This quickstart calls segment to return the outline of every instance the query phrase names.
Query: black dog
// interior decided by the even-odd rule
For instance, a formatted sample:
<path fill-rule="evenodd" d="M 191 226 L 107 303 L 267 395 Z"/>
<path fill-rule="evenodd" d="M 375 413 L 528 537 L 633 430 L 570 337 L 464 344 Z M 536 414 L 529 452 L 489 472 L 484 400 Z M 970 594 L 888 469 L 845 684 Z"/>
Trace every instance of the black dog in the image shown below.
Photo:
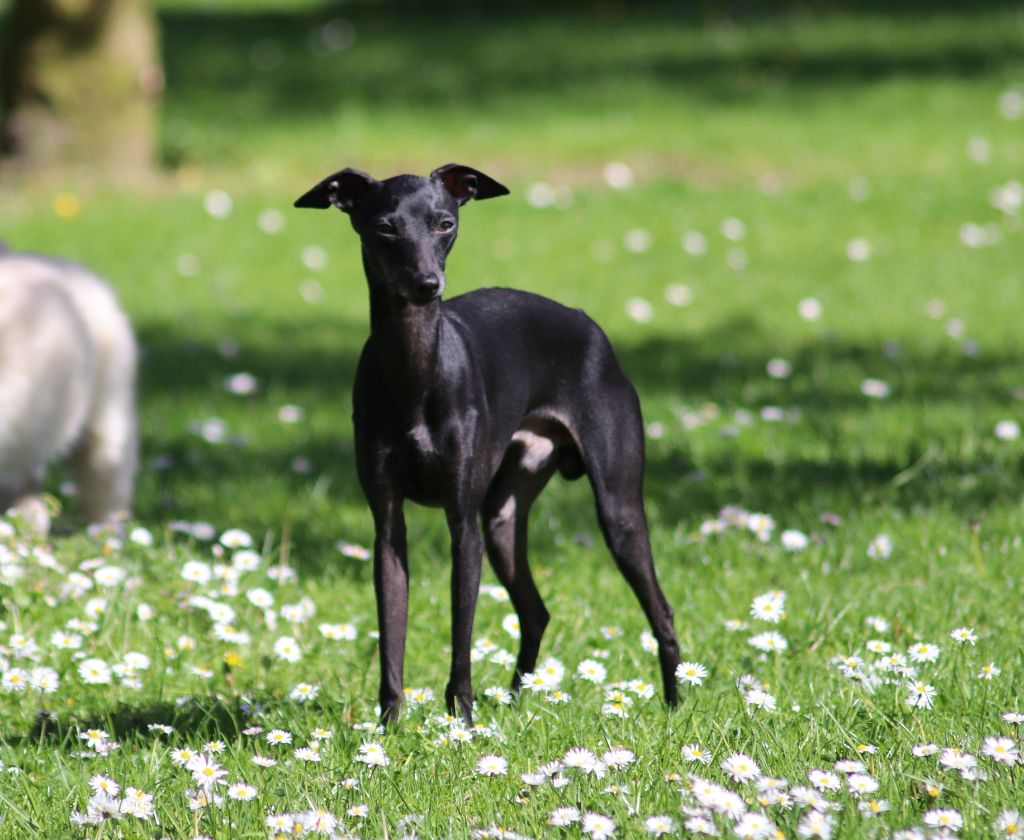
<path fill-rule="evenodd" d="M 507 188 L 468 166 L 449 164 L 424 177 L 401 175 L 381 181 L 349 168 L 327 177 L 296 201 L 295 207 L 326 208 L 334 206 L 348 214 L 361 239 L 363 263 L 369 286 L 371 331 L 358 365 L 354 390 L 354 424 L 358 475 L 375 521 L 374 574 L 380 637 L 380 704 L 383 721 L 396 719 L 403 697 L 403 666 L 408 606 L 408 574 L 404 500 L 444 508 L 452 542 L 452 665 L 445 695 L 449 711 L 472 720 L 470 648 L 484 547 L 520 618 L 521 642 L 512 688 L 519 689 L 522 675 L 533 670 L 549 616 L 527 565 L 527 519 L 530 506 L 556 470 L 568 479 L 587 475 L 594 490 L 601 529 L 616 562 L 641 603 L 657 640 L 666 701 L 676 704 L 675 671 L 679 658 L 672 611 L 657 583 L 643 504 L 644 435 L 638 396 L 620 368 L 605 333 L 583 313 L 536 295 L 507 289 L 481 289 L 442 303 L 445 261 L 456 239 L 459 206 L 470 200 L 506 195 Z"/>

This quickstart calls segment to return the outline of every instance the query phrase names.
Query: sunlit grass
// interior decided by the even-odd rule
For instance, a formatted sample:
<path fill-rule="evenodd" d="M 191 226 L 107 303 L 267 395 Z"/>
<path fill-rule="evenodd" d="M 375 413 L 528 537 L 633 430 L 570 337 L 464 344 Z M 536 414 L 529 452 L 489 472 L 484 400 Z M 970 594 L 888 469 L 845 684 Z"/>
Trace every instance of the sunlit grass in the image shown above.
<path fill-rule="evenodd" d="M 624 837 L 643 835 L 647 817 L 669 815 L 680 829 L 695 801 L 689 772 L 743 793 L 745 810 L 764 813 L 789 837 L 810 812 L 760 803 L 755 785 L 729 780 L 719 763 L 739 751 L 796 787 L 843 759 L 861 760 L 890 810 L 869 818 L 848 791 L 828 792 L 836 837 L 872 837 L 923 824 L 927 811 L 956 809 L 968 836 L 996 836 L 1000 811 L 1021 806 L 1021 769 L 981 754 L 987 737 L 1019 735 L 1003 714 L 1020 708 L 1021 441 L 1003 421 L 1020 422 L 1024 361 L 1019 325 L 1021 214 L 992 206 L 993 190 L 1020 177 L 1024 145 L 1000 98 L 1020 83 L 1020 30 L 1012 13 L 809 20 L 780 18 L 737 27 L 697 27 L 662 10 L 611 23 L 580 14 L 571 39 L 560 16 L 436 25 L 419 17 L 304 7 L 300 14 L 197 16 L 195 3 L 162 4 L 170 83 L 164 117 L 166 157 L 176 166 L 143 191 L 114 193 L 86 179 L 10 190 L 0 208 L 2 233 L 12 246 L 75 257 L 111 279 L 135 323 L 144 352 L 140 390 L 144 464 L 134 510 L 153 545 L 68 532 L 76 504 L 57 469 L 49 485 L 70 513 L 45 547 L 0 536 L 0 672 L 53 668 L 58 690 L 0 691 L 0 836 L 266 837 L 265 815 L 323 809 L 360 836 L 460 837 L 495 826 L 529 837 L 555 832 L 551 813 L 564 806 L 605 815 Z M 437 511 L 409 510 L 412 589 L 406 684 L 428 692 L 392 733 L 373 733 L 377 673 L 370 563 L 343 555 L 335 543 L 372 544 L 372 525 L 354 476 L 349 391 L 368 323 L 357 241 L 341 215 L 290 210 L 291 200 L 334 168 L 424 172 L 451 159 L 477 165 L 513 188 L 509 199 L 466 206 L 447 278 L 453 294 L 488 284 L 530 289 L 586 309 L 607 331 L 640 393 L 649 428 L 647 502 L 660 578 L 674 608 L 683 656 L 710 671 L 674 712 L 626 687 L 625 719 L 601 708 L 616 701 L 576 673 L 588 658 L 606 667 L 605 683 L 656 680 L 656 661 L 642 647 L 643 616 L 600 542 L 587 482 L 554 482 L 536 506 L 530 533 L 534 572 L 553 618 L 541 652 L 564 664 L 565 705 L 531 692 L 506 707 L 492 690 L 511 680 L 496 651 L 517 649 L 506 627 L 510 605 L 484 592 L 477 617 L 476 719 L 491 729 L 460 745 L 442 715 L 449 621 L 448 539 Z M 912 707 L 901 675 L 873 688 L 844 674 L 836 657 L 878 661 L 871 639 L 904 654 L 915 641 L 940 645 L 938 661 L 916 665 L 936 694 L 932 709 Z M 256 797 L 190 810 L 191 772 L 174 764 L 171 751 L 217 741 L 227 781 L 254 785 Z M 161 828 L 133 816 L 75 830 L 69 814 L 85 811 L 95 773 L 151 794 Z M 169 527 L 173 521 L 247 530 L 257 553 L 207 584 L 184 578 L 235 553 Z M 600 756 L 620 745 L 637 757 L 622 769 L 564 771 L 566 786 L 522 780 L 579 746 Z M 989 778 L 975 781 L 910 749 L 925 742 L 969 752 Z M 134 650 L 150 664 L 89 686 L 75 656 L 116 665 Z M 754 597 L 784 590 L 786 618 L 773 626 L 748 615 Z M 315 40 L 340 15 L 356 29 L 352 46 L 324 54 Z M 771 533 L 717 522 L 726 504 L 772 516 Z M 736 681 L 750 674 L 776 702 L 774 712 L 748 704 Z M 784 653 L 761 655 L 747 639 L 775 629 L 788 641 Z M 100 757 L 79 735 L 100 728 L 121 747 Z M 229 193 L 232 211 L 220 219 L 203 208 L 213 189 Z M 237 637 L 214 625 L 210 603 L 231 605 Z M 361 743 L 380 741 L 388 767 L 359 762 Z M 613 190 L 604 169 L 625 162 L 634 186 Z M 709 766 L 686 763 L 680 749 L 695 743 L 714 756 Z M 352 624 L 355 640 L 326 639 L 319 624 Z M 78 196 L 78 213 L 57 215 L 53 201 L 65 190 Z M 294 638 L 302 657 L 287 663 L 274 652 L 280 638 Z M 481 775 L 477 762 L 492 754 L 507 761 L 507 773 Z M 54 647 L 55 630 L 83 635 L 79 651 Z M 273 594 L 273 617 L 246 596 L 256 587 Z M 253 374 L 254 393 L 232 393 L 230 376 Z M 808 537 L 800 552 L 782 547 L 786 528 Z M 974 628 L 974 645 L 949 638 L 955 628 Z M 872 548 L 883 533 L 894 547 L 888 559 Z M 288 731 L 291 744 L 268 744 L 271 729 Z M 290 696 L 302 683 L 317 690 L 305 703 Z M 96 621 L 96 631 L 68 630 L 67 621 Z M 317 741 L 319 762 L 294 755 Z M 295 580 L 267 577 L 284 565 Z M 725 834 L 739 821 L 716 815 Z"/>

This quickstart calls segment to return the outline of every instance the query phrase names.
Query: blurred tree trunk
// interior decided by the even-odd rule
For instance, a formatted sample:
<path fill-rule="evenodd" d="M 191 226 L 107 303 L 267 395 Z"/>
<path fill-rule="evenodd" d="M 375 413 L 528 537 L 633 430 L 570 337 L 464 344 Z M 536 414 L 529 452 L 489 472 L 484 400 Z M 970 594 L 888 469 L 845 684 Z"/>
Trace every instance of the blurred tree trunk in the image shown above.
<path fill-rule="evenodd" d="M 154 164 L 156 144 L 156 109 L 163 86 L 156 20 L 147 0 L 13 0 L 7 20 L 3 57 L 2 122 L 2 151 L 30 170 L 70 166 L 94 168 L 105 175 L 132 177 L 149 169 Z"/>

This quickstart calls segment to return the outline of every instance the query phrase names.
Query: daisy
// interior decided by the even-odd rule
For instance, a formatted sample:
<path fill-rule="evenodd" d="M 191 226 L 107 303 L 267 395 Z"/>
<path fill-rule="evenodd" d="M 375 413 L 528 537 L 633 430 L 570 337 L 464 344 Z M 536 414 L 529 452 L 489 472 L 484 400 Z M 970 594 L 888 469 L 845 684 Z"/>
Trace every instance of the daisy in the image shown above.
<path fill-rule="evenodd" d="M 247 600 L 252 604 L 262 609 L 272 607 L 274 603 L 274 597 L 268 590 L 261 588 L 254 588 L 247 591 L 246 596 Z"/>
<path fill-rule="evenodd" d="M 139 789 L 130 786 L 126 788 L 124 797 L 120 804 L 121 814 L 129 815 L 141 820 L 146 820 L 155 817 L 155 807 L 153 803 L 153 795 Z"/>
<path fill-rule="evenodd" d="M 912 749 L 912 754 L 916 757 L 928 757 L 934 755 L 939 752 L 939 747 L 932 743 L 926 743 L 913 746 Z"/>
<path fill-rule="evenodd" d="M 553 826 L 560 827 L 564 827 L 580 821 L 580 813 L 576 808 L 569 806 L 563 806 L 552 811 L 548 818 L 548 823 Z"/>
<path fill-rule="evenodd" d="M 342 623 L 338 624 L 320 624 L 318 628 L 320 633 L 326 638 L 332 640 L 354 641 L 358 636 L 357 628 L 352 623 Z"/>
<path fill-rule="evenodd" d="M 527 672 L 522 675 L 521 682 L 521 687 L 526 690 L 537 692 L 547 692 L 555 685 L 549 676 L 543 673 L 533 672 Z"/>
<path fill-rule="evenodd" d="M 220 543 L 225 547 L 231 549 L 249 549 L 253 544 L 253 539 L 248 533 L 239 529 L 229 529 L 222 534 L 220 538 Z"/>
<path fill-rule="evenodd" d="M 702 685 L 703 681 L 708 675 L 706 667 L 699 663 L 693 662 L 683 662 L 678 665 L 675 672 L 675 676 L 680 684 Z"/>
<path fill-rule="evenodd" d="M 779 623 L 785 616 L 785 593 L 780 591 L 771 591 L 755 597 L 750 609 L 750 615 L 754 618 L 772 623 Z"/>
<path fill-rule="evenodd" d="M 120 790 L 120 785 L 115 781 L 109 777 L 100 774 L 96 774 L 90 778 L 89 785 L 96 794 L 103 793 L 112 797 L 117 796 Z"/>
<path fill-rule="evenodd" d="M 973 628 L 961 627 L 950 632 L 950 638 L 961 643 L 968 643 L 973 647 L 977 641 L 977 637 L 974 632 Z"/>
<path fill-rule="evenodd" d="M 1024 723 L 1024 713 L 1014 711 L 1010 711 L 1003 714 L 1002 718 L 1006 721 L 1012 724 L 1019 724 Z"/>
<path fill-rule="evenodd" d="M 284 636 L 276 640 L 273 647 L 274 653 L 279 659 L 292 663 L 298 662 L 302 657 L 302 651 L 294 637 Z"/>
<path fill-rule="evenodd" d="M 804 550 L 809 544 L 809 537 L 799 530 L 789 529 L 782 532 L 780 539 L 783 546 L 786 550 L 793 552 L 798 552 Z"/>
<path fill-rule="evenodd" d="M 74 633 L 70 633 L 65 631 L 57 630 L 52 633 L 50 637 L 50 644 L 59 649 L 70 650 L 78 650 L 82 645 L 82 636 Z"/>
<path fill-rule="evenodd" d="M 12 668 L 4 672 L 0 678 L 0 689 L 6 692 L 21 692 L 27 690 L 30 684 L 30 676 L 28 672 L 20 668 Z"/>
<path fill-rule="evenodd" d="M 467 743 L 473 739 L 473 733 L 459 724 L 454 724 L 447 734 L 448 741 L 456 744 Z"/>
<path fill-rule="evenodd" d="M 487 755 L 480 758 L 477 764 L 476 769 L 478 774 L 490 776 L 501 775 L 506 775 L 508 768 L 508 764 L 507 760 L 500 756 L 494 755 Z"/>
<path fill-rule="evenodd" d="M 615 834 L 616 828 L 614 822 L 606 816 L 592 812 L 587 812 L 582 819 L 581 829 L 582 833 L 587 834 L 594 840 L 603 840 Z"/>
<path fill-rule="evenodd" d="M 248 801 L 256 797 L 258 791 L 254 786 L 244 783 L 235 783 L 228 787 L 226 795 L 232 799 L 242 801 Z"/>
<path fill-rule="evenodd" d="M 748 643 L 759 650 L 777 653 L 788 649 L 788 643 L 786 639 L 778 633 L 774 631 L 768 631 L 749 638 Z"/>
<path fill-rule="evenodd" d="M 205 562 L 192 560 L 185 563 L 180 572 L 181 577 L 188 581 L 200 584 L 208 584 L 212 578 L 212 568 Z"/>
<path fill-rule="evenodd" d="M 1019 836 L 1022 830 L 1021 819 L 1020 813 L 1015 810 L 1005 810 L 998 815 L 996 825 L 1005 837 L 1014 837 Z"/>
<path fill-rule="evenodd" d="M 877 536 L 868 547 L 867 552 L 868 556 L 873 559 L 887 559 L 891 554 L 893 550 L 893 544 L 891 538 L 886 534 L 882 533 Z"/>
<path fill-rule="evenodd" d="M 293 737 L 291 733 L 284 730 L 275 729 L 268 732 L 265 737 L 268 743 L 274 745 L 286 745 L 292 743 Z"/>
<path fill-rule="evenodd" d="M 761 775 L 760 769 L 754 760 L 748 756 L 742 753 L 734 753 L 721 762 L 721 767 L 735 782 L 744 782 L 755 778 Z"/>
<path fill-rule="evenodd" d="M 890 810 L 890 806 L 887 800 L 863 800 L 858 803 L 858 809 L 865 817 L 874 817 Z"/>
<path fill-rule="evenodd" d="M 775 711 L 776 707 L 776 698 L 772 695 L 760 689 L 752 689 L 744 695 L 745 702 L 749 706 L 764 709 L 768 711 Z"/>
<path fill-rule="evenodd" d="M 370 766 L 388 766 L 389 760 L 382 747 L 378 742 L 367 742 L 360 745 L 359 750 L 359 754 L 355 759 Z"/>
<path fill-rule="evenodd" d="M 572 748 L 566 752 L 562 760 L 565 767 L 575 769 L 580 769 L 585 771 L 594 766 L 597 762 L 596 756 L 589 750 L 582 748 Z"/>
<path fill-rule="evenodd" d="M 976 764 L 976 758 L 972 755 L 958 748 L 948 748 L 944 750 L 939 758 L 939 763 L 943 766 L 952 769 L 962 770 L 972 767 Z"/>
<path fill-rule="evenodd" d="M 186 747 L 172 750 L 170 751 L 170 757 L 173 764 L 180 767 L 186 766 L 198 754 L 193 750 Z"/>
<path fill-rule="evenodd" d="M 84 684 L 110 684 L 112 673 L 110 667 L 103 660 L 96 658 L 89 658 L 80 662 L 77 667 L 78 673 Z"/>
<path fill-rule="evenodd" d="M 930 663 L 934 662 L 938 659 L 940 652 L 940 648 L 936 645 L 928 643 L 919 642 L 909 648 L 908 654 L 912 662 L 923 662 Z"/>
<path fill-rule="evenodd" d="M 346 814 L 353 817 L 364 819 L 368 817 L 370 812 L 367 804 L 357 804 L 346 809 Z"/>
<path fill-rule="evenodd" d="M 770 538 L 776 526 L 775 520 L 769 515 L 762 513 L 750 513 L 746 520 L 746 528 L 753 533 L 760 542 L 767 542 Z"/>
<path fill-rule="evenodd" d="M 851 794 L 858 797 L 875 792 L 879 789 L 879 782 L 870 776 L 862 773 L 856 773 L 848 776 L 847 783 Z"/>
<path fill-rule="evenodd" d="M 935 828 L 943 828 L 953 831 L 959 830 L 963 824 L 963 819 L 959 812 L 953 809 L 935 809 L 929 811 L 924 814 L 923 819 L 924 823 L 929 826 Z"/>
<path fill-rule="evenodd" d="M 289 694 L 289 698 L 299 703 L 303 703 L 316 698 L 319 692 L 319 686 L 312 685 L 307 683 L 298 683 Z"/>
<path fill-rule="evenodd" d="M 627 684 L 627 689 L 641 699 L 651 699 L 655 693 L 655 685 L 640 679 L 632 679 Z"/>
<path fill-rule="evenodd" d="M 512 693 L 503 687 L 496 686 L 492 686 L 484 690 L 484 695 L 490 697 L 500 704 L 507 705 L 511 704 L 513 697 Z"/>
<path fill-rule="evenodd" d="M 986 737 L 982 747 L 982 754 L 995 761 L 1009 765 L 1016 764 L 1020 757 L 1016 743 L 1011 737 Z"/>
<path fill-rule="evenodd" d="M 252 763 L 263 768 L 268 768 L 277 765 L 277 760 L 270 757 L 259 755 L 254 755 L 251 759 Z"/>
<path fill-rule="evenodd" d="M 831 817 L 816 810 L 812 810 L 802 818 L 797 827 L 797 832 L 801 837 L 810 838 L 820 838 L 827 840 L 832 836 L 833 822 Z"/>
<path fill-rule="evenodd" d="M 647 818 L 644 823 L 645 830 L 650 834 L 657 836 L 674 833 L 675 829 L 675 823 L 670 817 L 663 815 L 658 815 Z"/>
<path fill-rule="evenodd" d="M 839 791 L 841 784 L 839 777 L 832 772 L 816 769 L 808 772 L 808 778 L 814 787 L 820 791 Z"/>
<path fill-rule="evenodd" d="M 790 794 L 794 801 L 802 805 L 809 807 L 818 812 L 826 812 L 831 807 L 831 803 L 825 799 L 816 791 L 811 788 L 802 786 L 798 786 L 791 789 Z"/>
<path fill-rule="evenodd" d="M 605 681 L 607 674 L 606 668 L 601 664 L 592 659 L 586 659 L 579 663 L 576 674 L 583 679 L 599 685 Z"/>
<path fill-rule="evenodd" d="M 982 667 L 978 675 L 979 678 L 985 680 L 991 680 L 1001 674 L 1001 669 L 996 666 L 992 661 L 986 665 Z"/>
<path fill-rule="evenodd" d="M 505 616 L 502 622 L 502 629 L 514 639 L 519 639 L 521 635 L 520 622 L 518 616 L 514 613 L 510 613 Z"/>
<path fill-rule="evenodd" d="M 935 697 L 937 693 L 935 688 L 931 685 L 920 682 L 912 682 L 907 684 L 908 694 L 905 702 L 911 707 L 928 709 L 932 708 Z"/>
<path fill-rule="evenodd" d="M 295 823 L 294 817 L 290 814 L 271 814 L 266 817 L 265 825 L 278 835 L 287 835 L 292 833 Z"/>
<path fill-rule="evenodd" d="M 690 817 L 685 821 L 684 826 L 687 830 L 695 834 L 703 834 L 709 836 L 717 836 L 719 832 L 714 823 L 708 817 L 701 815 L 695 815 Z"/>
<path fill-rule="evenodd" d="M 332 835 L 338 823 L 337 819 L 334 815 L 322 808 L 315 808 L 301 815 L 304 825 L 313 833 L 317 833 L 327 835 Z"/>
<path fill-rule="evenodd" d="M 314 747 L 302 747 L 294 750 L 293 754 L 296 759 L 305 762 L 317 762 L 321 761 L 320 753 Z"/>
<path fill-rule="evenodd" d="M 221 767 L 211 759 L 202 754 L 195 754 L 186 766 L 199 786 L 207 789 L 218 783 L 222 783 L 222 778 L 227 774 L 227 770 Z"/>
<path fill-rule="evenodd" d="M 627 767 L 636 760 L 635 754 L 630 750 L 623 747 L 615 747 L 605 752 L 602 757 L 602 760 L 605 765 L 616 769 L 621 769 Z"/>
<path fill-rule="evenodd" d="M 233 553 L 231 560 L 231 568 L 237 573 L 241 573 L 254 571 L 260 566 L 261 558 L 257 552 L 250 550 L 241 550 Z"/>

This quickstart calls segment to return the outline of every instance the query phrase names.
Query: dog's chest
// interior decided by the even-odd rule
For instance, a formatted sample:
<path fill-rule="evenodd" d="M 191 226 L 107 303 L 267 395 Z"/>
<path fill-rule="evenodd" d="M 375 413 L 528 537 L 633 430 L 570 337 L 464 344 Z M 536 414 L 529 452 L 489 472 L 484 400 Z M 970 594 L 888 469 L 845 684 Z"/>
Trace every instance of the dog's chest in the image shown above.
<path fill-rule="evenodd" d="M 402 476 L 406 494 L 419 504 L 434 505 L 441 503 L 440 488 L 446 485 L 443 476 L 446 464 L 450 464 L 451 459 L 443 455 L 440 444 L 435 433 L 426 424 L 418 423 L 411 426 L 404 434 L 400 446 L 404 467 Z"/>

